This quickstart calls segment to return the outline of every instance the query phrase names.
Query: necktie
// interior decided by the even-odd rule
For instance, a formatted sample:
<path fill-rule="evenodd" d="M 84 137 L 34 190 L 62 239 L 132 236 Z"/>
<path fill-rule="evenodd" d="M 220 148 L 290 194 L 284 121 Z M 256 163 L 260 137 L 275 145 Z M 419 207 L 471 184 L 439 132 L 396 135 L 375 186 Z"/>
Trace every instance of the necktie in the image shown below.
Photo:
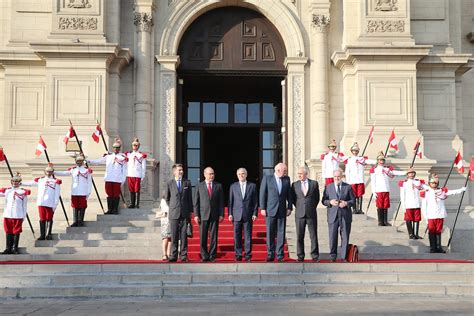
<path fill-rule="evenodd" d="M 209 182 L 207 187 L 209 196 L 210 198 L 212 195 L 212 191 L 211 182 Z"/>
<path fill-rule="evenodd" d="M 178 178 L 177 183 L 178 192 L 181 193 L 181 179 L 179 179 Z"/>
<path fill-rule="evenodd" d="M 340 194 L 340 184 L 338 184 L 337 187 L 336 193 L 339 200 Z"/>
<path fill-rule="evenodd" d="M 302 184 L 302 190 L 304 195 L 306 196 L 308 191 L 307 185 L 306 181 L 303 181 Z"/>
<path fill-rule="evenodd" d="M 282 186 L 282 182 L 281 177 L 276 178 L 278 179 L 277 181 L 278 193 L 281 194 Z"/>
<path fill-rule="evenodd" d="M 241 183 L 241 189 L 242 199 L 244 199 L 245 195 L 245 184 L 243 183 Z"/>

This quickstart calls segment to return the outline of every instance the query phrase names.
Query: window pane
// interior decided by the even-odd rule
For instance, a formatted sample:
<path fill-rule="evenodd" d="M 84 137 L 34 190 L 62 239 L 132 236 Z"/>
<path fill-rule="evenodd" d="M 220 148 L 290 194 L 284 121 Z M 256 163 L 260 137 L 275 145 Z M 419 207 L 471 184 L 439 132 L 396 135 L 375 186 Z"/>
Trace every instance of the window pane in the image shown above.
<path fill-rule="evenodd" d="M 203 104 L 203 123 L 215 123 L 215 103 L 211 102 L 207 102 Z"/>
<path fill-rule="evenodd" d="M 188 168 L 188 179 L 190 180 L 193 187 L 197 185 L 200 181 L 200 169 L 198 168 Z"/>
<path fill-rule="evenodd" d="M 266 168 L 264 167 L 270 168 L 274 166 L 274 151 L 272 150 L 263 150 L 263 167 Z"/>
<path fill-rule="evenodd" d="M 191 149 L 187 150 L 187 165 L 190 167 L 199 167 L 200 165 L 200 150 L 198 149 Z"/>
<path fill-rule="evenodd" d="M 245 123 L 247 122 L 246 117 L 247 119 L 247 108 L 246 104 L 238 103 L 236 103 L 235 106 L 234 113 L 235 119 L 235 123 Z"/>
<path fill-rule="evenodd" d="M 226 103 L 217 103 L 216 106 L 216 123 L 228 123 L 228 104 Z"/>
<path fill-rule="evenodd" d="M 260 123 L 260 104 L 258 103 L 252 103 L 248 104 L 248 123 Z"/>
<path fill-rule="evenodd" d="M 275 123 L 275 108 L 273 103 L 263 103 L 263 123 Z"/>
<path fill-rule="evenodd" d="M 272 175 L 274 172 L 274 170 L 272 169 L 263 169 L 263 174 L 266 175 Z"/>
<path fill-rule="evenodd" d="M 187 131 L 187 148 L 200 148 L 200 131 L 196 130 L 191 130 Z"/>
<path fill-rule="evenodd" d="M 188 105 L 188 123 L 199 123 L 200 121 L 200 103 L 198 102 L 189 102 Z"/>
<path fill-rule="evenodd" d="M 275 132 L 271 131 L 264 131 L 263 134 L 263 149 L 273 149 L 275 144 Z"/>

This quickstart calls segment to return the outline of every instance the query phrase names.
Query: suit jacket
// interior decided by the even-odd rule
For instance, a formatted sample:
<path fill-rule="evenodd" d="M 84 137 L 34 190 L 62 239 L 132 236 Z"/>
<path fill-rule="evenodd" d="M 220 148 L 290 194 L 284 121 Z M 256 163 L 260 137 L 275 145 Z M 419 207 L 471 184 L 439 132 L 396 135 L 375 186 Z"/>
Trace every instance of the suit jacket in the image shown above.
<path fill-rule="evenodd" d="M 257 216 L 258 197 L 257 196 L 256 185 L 253 183 L 247 181 L 246 186 L 244 198 L 243 199 L 240 187 L 240 182 L 238 181 L 231 185 L 229 192 L 229 202 L 228 209 L 229 215 L 232 215 L 234 221 L 241 221 L 246 222 L 251 221 L 252 216 Z"/>
<path fill-rule="evenodd" d="M 293 204 L 292 199 L 290 178 L 287 176 L 282 177 L 282 187 L 280 195 L 278 192 L 277 183 L 275 178 L 273 174 L 264 176 L 261 183 L 260 192 L 260 208 L 266 210 L 268 217 L 286 217 L 286 210 L 291 209 Z"/>
<path fill-rule="evenodd" d="M 219 216 L 224 216 L 224 192 L 221 184 L 214 181 L 212 185 L 212 195 L 213 196 L 209 197 L 207 186 L 205 181 L 203 181 L 198 184 L 194 197 L 194 216 L 198 217 L 202 220 L 218 220 Z"/>
<path fill-rule="evenodd" d="M 192 212 L 193 201 L 192 200 L 192 189 L 191 182 L 186 179 L 182 179 L 181 184 L 181 192 L 178 191 L 176 179 L 172 179 L 166 183 L 165 199 L 169 207 L 169 219 L 188 218 Z"/>
<path fill-rule="evenodd" d="M 299 180 L 293 183 L 292 186 L 293 203 L 296 208 L 295 216 L 298 218 L 304 218 L 302 217 L 311 218 L 316 218 L 317 216 L 316 212 L 317 206 L 319 202 L 320 197 L 319 188 L 318 182 L 307 178 L 308 185 L 308 189 L 306 197 L 301 188 L 301 181 Z"/>
<path fill-rule="evenodd" d="M 351 209 L 355 204 L 355 196 L 351 186 L 345 182 L 341 182 L 341 191 L 338 197 L 336 191 L 335 183 L 332 183 L 326 186 L 323 194 L 322 203 L 324 205 L 327 207 L 327 219 L 328 223 L 335 223 L 339 211 L 346 222 L 352 222 L 352 214 Z M 333 199 L 344 201 L 348 203 L 347 207 L 343 208 L 339 208 L 338 206 L 332 206 L 329 201 Z"/>

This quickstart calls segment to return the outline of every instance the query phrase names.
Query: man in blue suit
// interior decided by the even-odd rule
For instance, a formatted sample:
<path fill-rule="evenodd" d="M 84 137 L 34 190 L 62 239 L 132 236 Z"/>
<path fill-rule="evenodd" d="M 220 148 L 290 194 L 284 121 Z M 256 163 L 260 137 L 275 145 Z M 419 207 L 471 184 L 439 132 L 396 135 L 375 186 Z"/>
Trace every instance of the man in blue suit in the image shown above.
<path fill-rule="evenodd" d="M 351 228 L 352 216 L 351 208 L 355 205 L 355 196 L 350 185 L 342 181 L 342 171 L 338 170 L 333 171 L 334 182 L 326 186 L 323 195 L 322 202 L 327 208 L 327 219 L 329 230 L 330 258 L 332 262 L 336 262 L 338 239 L 338 234 L 341 234 L 341 258 L 344 263 L 346 260 L 347 252 Z"/>
<path fill-rule="evenodd" d="M 275 166 L 273 175 L 267 175 L 263 177 L 260 188 L 260 202 L 261 214 L 266 217 L 267 258 L 266 261 L 269 262 L 274 261 L 276 252 L 278 262 L 283 262 L 284 258 L 284 248 L 286 228 L 286 217 L 290 215 L 292 210 L 292 199 L 290 178 L 286 176 L 287 172 L 287 166 L 283 163 L 279 163 Z M 276 246 L 275 244 L 276 237 Z"/>
<path fill-rule="evenodd" d="M 242 228 L 244 232 L 245 248 L 245 261 L 251 261 L 252 241 L 252 230 L 253 222 L 257 217 L 257 198 L 256 184 L 247 181 L 247 170 L 244 168 L 238 168 L 237 173 L 238 181 L 232 184 L 229 191 L 229 206 L 228 204 L 229 221 L 233 222 L 234 227 L 235 261 L 242 261 Z"/>

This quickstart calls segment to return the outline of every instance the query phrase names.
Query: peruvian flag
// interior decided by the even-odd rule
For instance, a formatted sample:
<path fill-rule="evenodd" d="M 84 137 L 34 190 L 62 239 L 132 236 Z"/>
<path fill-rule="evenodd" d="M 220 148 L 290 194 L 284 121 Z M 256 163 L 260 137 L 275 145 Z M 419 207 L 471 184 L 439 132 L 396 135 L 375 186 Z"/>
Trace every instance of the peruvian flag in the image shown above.
<path fill-rule="evenodd" d="M 96 128 L 92 135 L 93 140 L 97 143 L 99 143 L 100 137 L 102 134 L 102 132 L 100 124 L 97 124 Z"/>
<path fill-rule="evenodd" d="M 471 159 L 470 168 L 470 180 L 474 181 L 474 155 Z"/>
<path fill-rule="evenodd" d="M 421 159 L 422 159 L 423 155 L 423 151 L 422 146 L 420 140 L 419 138 L 413 150 L 416 155 Z"/>
<path fill-rule="evenodd" d="M 71 125 L 68 131 L 63 140 L 63 141 L 67 146 L 69 139 L 70 139 L 74 137 L 75 137 L 75 132 L 72 126 Z"/>
<path fill-rule="evenodd" d="M 394 130 L 392 130 L 392 131 L 389 138 L 389 147 L 397 151 L 399 150 L 398 146 L 398 142 L 395 135 Z"/>
<path fill-rule="evenodd" d="M 35 154 L 36 156 L 40 156 L 47 148 L 47 147 L 44 141 L 40 135 L 40 137 L 39 142 L 38 142 Z"/>
<path fill-rule="evenodd" d="M 457 168 L 459 173 L 464 173 L 464 171 L 463 160 L 461 155 L 459 151 L 458 151 L 454 161 L 454 164 Z"/>
<path fill-rule="evenodd" d="M 0 147 L 0 161 L 4 161 L 5 159 L 5 157 L 4 152 L 2 147 Z"/>
<path fill-rule="evenodd" d="M 369 133 L 369 143 L 372 144 L 374 140 L 373 133 L 374 135 L 374 130 L 375 126 L 373 125 L 371 128 L 370 132 Z"/>

